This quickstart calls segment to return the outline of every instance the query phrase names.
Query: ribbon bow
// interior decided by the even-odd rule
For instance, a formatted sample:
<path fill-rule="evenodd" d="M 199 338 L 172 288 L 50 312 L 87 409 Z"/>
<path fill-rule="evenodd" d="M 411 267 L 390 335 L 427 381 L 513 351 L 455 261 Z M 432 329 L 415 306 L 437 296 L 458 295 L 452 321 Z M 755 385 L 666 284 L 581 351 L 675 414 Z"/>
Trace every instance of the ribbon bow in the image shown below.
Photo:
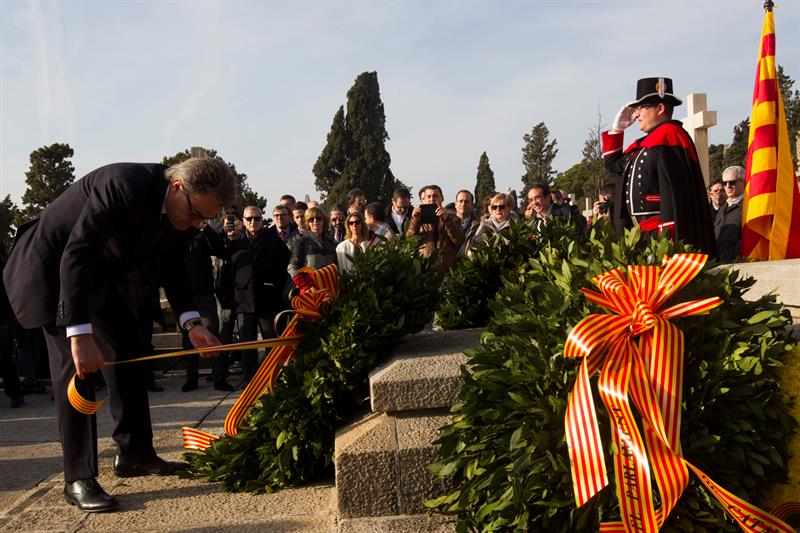
<path fill-rule="evenodd" d="M 305 282 L 303 291 L 292 300 L 293 310 L 285 311 L 294 315 L 279 339 L 297 339 L 295 343 L 277 345 L 273 347 L 260 366 L 258 370 L 226 416 L 224 424 L 225 433 L 231 437 L 237 434 L 239 425 L 260 396 L 268 392 L 272 393 L 275 381 L 284 365 L 292 359 L 296 345 L 300 342 L 301 337 L 297 330 L 297 325 L 300 318 L 317 320 L 322 318 L 321 307 L 333 301 L 339 290 L 339 277 L 336 265 L 332 264 L 317 270 L 306 268 L 301 269 Z M 181 429 L 185 448 L 201 450 L 209 447 L 213 441 L 220 437 L 194 428 L 185 427 Z M 282 313 L 276 316 L 276 322 Z"/>
<path fill-rule="evenodd" d="M 685 302 L 663 308 L 665 303 L 701 271 L 707 259 L 704 254 L 681 254 L 665 260 L 663 266 L 629 266 L 626 280 L 620 267 L 592 279 L 601 292 L 580 289 L 587 299 L 610 310 L 614 314 L 592 314 L 580 321 L 570 333 L 565 344 L 565 357 L 583 358 L 567 408 L 565 423 L 576 503 L 580 507 L 609 483 L 589 378 L 600 370 L 598 390 L 610 416 L 613 441 L 617 451 L 614 456 L 615 477 L 622 521 L 601 523 L 600 531 L 606 533 L 654 532 L 659 530 L 687 486 L 691 469 L 745 531 L 794 531 L 784 522 L 737 497 L 720 486 L 682 457 L 680 445 L 680 429 L 684 348 L 683 334 L 670 320 L 681 317 L 707 314 L 723 302 L 717 297 Z M 661 507 L 656 510 L 652 496 L 651 473 L 657 484 L 661 498 Z M 644 443 L 629 404 L 629 394 L 642 420 Z"/>

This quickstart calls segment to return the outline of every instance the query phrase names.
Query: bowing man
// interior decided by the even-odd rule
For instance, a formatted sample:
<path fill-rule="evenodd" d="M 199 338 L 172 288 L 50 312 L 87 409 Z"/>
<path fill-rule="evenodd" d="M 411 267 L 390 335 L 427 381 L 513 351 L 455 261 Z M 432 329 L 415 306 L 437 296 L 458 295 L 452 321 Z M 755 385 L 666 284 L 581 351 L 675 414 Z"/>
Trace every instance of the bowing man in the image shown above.
<path fill-rule="evenodd" d="M 186 463 L 164 461 L 154 450 L 144 363 L 105 367 L 106 361 L 122 361 L 143 355 L 145 347 L 137 328 L 136 312 L 126 274 L 148 265 L 158 265 L 153 275 L 164 288 L 171 305 L 194 347 L 219 346 L 219 340 L 204 327 L 193 302 L 183 259 L 191 235 L 237 196 L 237 184 L 231 169 L 219 159 L 195 157 L 170 167 L 158 164 L 119 163 L 101 167 L 75 182 L 37 217 L 19 228 L 16 244 L 2 275 L 17 319 L 25 328 L 44 327 L 64 462 L 65 498 L 84 512 L 112 511 L 119 505 L 97 482 L 98 468 L 96 416 L 78 413 L 67 400 L 67 387 L 74 373 L 79 394 L 90 400 L 94 400 L 93 374 L 101 370 L 107 382 L 110 410 L 115 423 L 113 437 L 118 449 L 113 468 L 117 476 L 170 475 L 186 467 Z"/>

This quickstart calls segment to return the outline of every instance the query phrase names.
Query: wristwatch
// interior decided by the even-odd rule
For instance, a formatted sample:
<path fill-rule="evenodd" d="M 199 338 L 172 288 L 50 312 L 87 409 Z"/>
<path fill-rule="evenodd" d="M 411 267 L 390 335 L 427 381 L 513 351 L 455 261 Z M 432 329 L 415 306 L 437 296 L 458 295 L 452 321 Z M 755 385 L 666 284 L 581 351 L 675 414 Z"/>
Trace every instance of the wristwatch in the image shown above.
<path fill-rule="evenodd" d="M 202 321 L 200 317 L 196 317 L 186 321 L 184 325 L 184 329 L 187 334 L 189 333 L 191 329 L 199 325 L 202 325 Z"/>

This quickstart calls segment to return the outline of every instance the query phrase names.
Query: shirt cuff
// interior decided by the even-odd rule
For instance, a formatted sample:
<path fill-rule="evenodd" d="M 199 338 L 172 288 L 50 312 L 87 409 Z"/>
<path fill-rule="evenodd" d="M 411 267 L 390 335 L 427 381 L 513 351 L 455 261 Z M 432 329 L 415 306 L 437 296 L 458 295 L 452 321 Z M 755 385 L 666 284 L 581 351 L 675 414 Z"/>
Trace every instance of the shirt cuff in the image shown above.
<path fill-rule="evenodd" d="M 178 323 L 182 329 L 187 321 L 195 318 L 199 318 L 202 316 L 196 311 L 189 311 L 182 313 L 179 317 Z"/>
<path fill-rule="evenodd" d="M 84 323 L 66 327 L 66 336 L 69 337 L 86 334 L 93 334 L 93 329 L 91 323 Z"/>

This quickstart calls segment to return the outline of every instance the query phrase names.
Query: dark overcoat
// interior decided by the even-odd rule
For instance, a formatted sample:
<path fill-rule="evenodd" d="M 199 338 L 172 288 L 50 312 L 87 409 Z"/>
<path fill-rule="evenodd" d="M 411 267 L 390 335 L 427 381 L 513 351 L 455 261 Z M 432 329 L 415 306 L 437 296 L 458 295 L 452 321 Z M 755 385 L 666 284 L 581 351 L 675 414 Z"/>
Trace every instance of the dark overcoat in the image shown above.
<path fill-rule="evenodd" d="M 618 231 L 632 227 L 637 223 L 646 231 L 671 230 L 674 240 L 683 240 L 704 252 L 716 257 L 717 249 L 704 181 L 695 146 L 680 122 L 671 120 L 660 123 L 643 137 L 636 140 L 626 150 L 622 150 L 623 134 L 603 132 L 603 153 L 606 169 L 616 177 L 614 204 L 614 222 Z"/>
<path fill-rule="evenodd" d="M 14 248 L 2 274 L 11 305 L 20 324 L 26 328 L 34 328 L 55 322 L 60 327 L 92 322 L 91 315 L 102 306 L 106 286 L 115 284 L 123 295 L 128 287 L 120 287 L 128 274 L 157 259 L 161 281 L 176 316 L 194 308 L 183 258 L 190 234 L 174 228 L 162 214 L 168 183 L 164 176 L 165 166 L 157 164 L 116 163 L 102 167 L 81 178 L 44 209 L 40 216 L 21 227 Z"/>

